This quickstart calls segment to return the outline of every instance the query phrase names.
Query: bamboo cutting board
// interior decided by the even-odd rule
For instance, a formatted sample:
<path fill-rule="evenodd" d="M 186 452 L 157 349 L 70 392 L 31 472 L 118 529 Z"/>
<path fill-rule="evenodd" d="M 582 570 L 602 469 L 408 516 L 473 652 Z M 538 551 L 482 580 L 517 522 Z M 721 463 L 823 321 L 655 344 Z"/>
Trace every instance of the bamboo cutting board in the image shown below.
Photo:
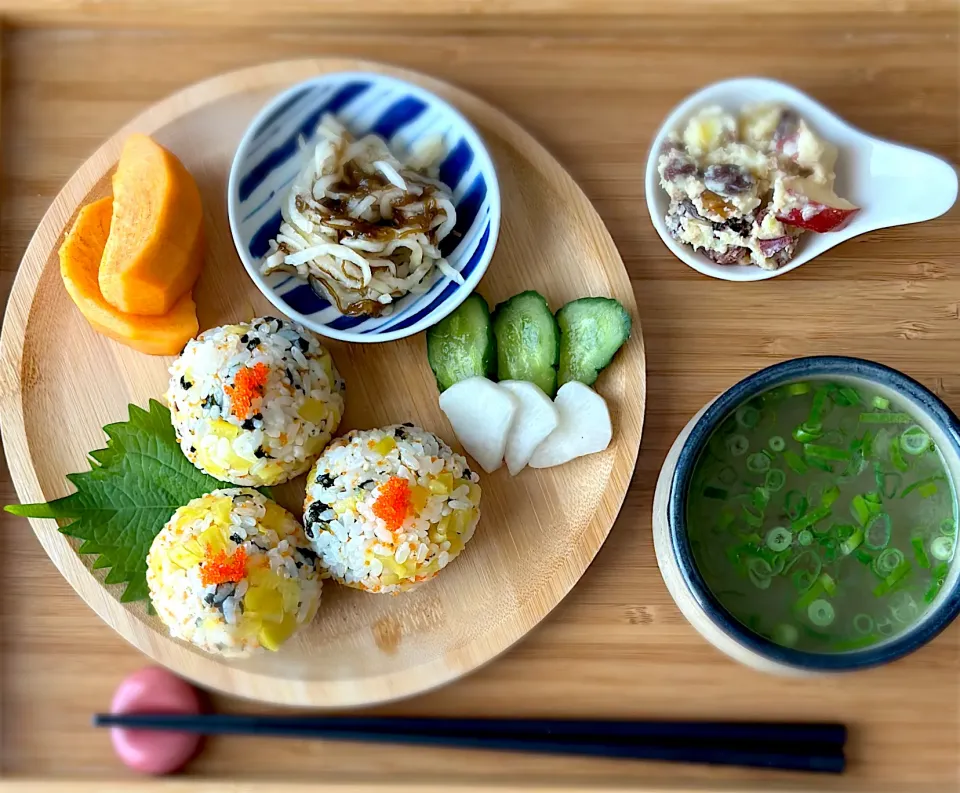
<path fill-rule="evenodd" d="M 958 44 L 954 4 L 908 2 L 868 14 L 858 2 L 819 3 L 787 11 L 744 2 L 727 16 L 712 12 L 713 4 L 662 4 L 644 17 L 547 17 L 379 18 L 269 29 L 209 30 L 210 16 L 177 33 L 144 29 L 123 31 L 30 29 L 4 33 L 2 281 L 7 290 L 30 236 L 61 185 L 104 139 L 143 108 L 186 84 L 230 69 L 274 59 L 340 53 L 391 61 L 452 81 L 498 106 L 541 141 L 582 186 L 610 230 L 633 281 L 647 349 L 649 387 L 643 447 L 623 511 L 603 549 L 581 583 L 541 627 L 491 666 L 433 694 L 380 709 L 410 715 L 470 715 L 842 719 L 851 726 L 850 771 L 842 779 L 810 779 L 724 769 L 381 749 L 374 763 L 365 747 L 227 739 L 212 741 L 190 770 L 201 781 L 232 777 L 260 787 L 280 765 L 303 784 L 322 779 L 356 790 L 381 784 L 527 788 L 763 789 L 956 790 L 960 776 L 960 626 L 955 625 L 926 649 L 888 668 L 819 681 L 784 681 L 743 669 L 707 646 L 677 612 L 656 570 L 650 532 L 651 497 L 656 474 L 674 435 L 707 399 L 756 368 L 788 357 L 829 352 L 862 355 L 899 367 L 960 409 L 960 226 L 956 212 L 931 223 L 879 232 L 845 243 L 823 259 L 766 284 L 725 284 L 702 278 L 675 260 L 660 243 L 644 212 L 641 163 L 658 124 L 677 100 L 711 80 L 757 73 L 793 82 L 865 130 L 958 160 Z M 4 517 L 1 531 L 3 772 L 64 784 L 67 777 L 94 781 L 126 777 L 112 756 L 107 736 L 87 729 L 90 712 L 105 707 L 119 678 L 145 662 L 82 603 L 51 566 L 25 521 Z M 247 703 L 220 699 L 225 710 L 249 710 Z M 0 494 L 14 498 L 7 479 Z M 132 790 L 129 778 L 112 789 Z"/>

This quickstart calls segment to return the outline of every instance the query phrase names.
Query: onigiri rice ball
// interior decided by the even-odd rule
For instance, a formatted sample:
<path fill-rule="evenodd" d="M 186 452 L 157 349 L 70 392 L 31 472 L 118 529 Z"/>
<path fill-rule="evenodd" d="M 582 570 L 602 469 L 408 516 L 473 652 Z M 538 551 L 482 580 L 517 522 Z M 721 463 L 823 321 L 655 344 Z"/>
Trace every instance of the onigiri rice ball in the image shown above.
<path fill-rule="evenodd" d="M 305 538 L 302 528 L 291 514 L 255 490 L 242 488 L 218 490 L 193 500 L 177 511 L 154 539 L 147 557 L 147 581 L 152 604 L 173 637 L 185 640 L 210 653 L 234 656 L 245 656 L 261 649 L 276 650 L 315 615 L 320 602 L 321 582 L 314 555 Z"/>
<path fill-rule="evenodd" d="M 188 343 L 171 367 L 169 387 L 165 397 L 171 409 L 172 421 L 183 452 L 198 468 L 218 479 L 240 485 L 259 486 L 279 484 L 306 471 L 334 434 L 344 411 L 344 385 L 331 356 L 314 334 L 292 321 L 266 317 L 239 324 L 212 328 Z"/>
<path fill-rule="evenodd" d="M 316 552 L 319 566 L 338 582 L 372 593 L 406 591 L 434 577 L 462 551 L 479 522 L 481 492 L 478 475 L 468 468 L 466 460 L 435 435 L 411 424 L 405 424 L 364 431 L 353 431 L 331 443 L 308 475 L 304 513 L 305 532 Z"/>

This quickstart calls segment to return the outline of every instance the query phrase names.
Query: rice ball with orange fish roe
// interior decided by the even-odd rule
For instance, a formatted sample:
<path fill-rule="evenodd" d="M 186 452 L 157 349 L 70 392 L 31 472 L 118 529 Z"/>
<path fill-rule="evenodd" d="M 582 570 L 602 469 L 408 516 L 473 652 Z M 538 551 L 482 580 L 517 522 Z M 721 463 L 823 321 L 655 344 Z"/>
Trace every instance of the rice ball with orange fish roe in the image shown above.
<path fill-rule="evenodd" d="M 172 636 L 189 642 L 210 653 L 241 657 L 262 649 L 275 650 L 314 617 L 320 602 L 321 582 L 315 559 L 299 523 L 289 512 L 253 489 L 241 488 L 212 491 L 178 509 L 153 541 L 147 557 L 147 581 L 152 604 Z"/>
<path fill-rule="evenodd" d="M 435 435 L 410 423 L 363 431 L 354 430 L 331 443 L 308 475 L 304 513 L 304 530 L 318 556 L 319 567 L 342 584 L 375 593 L 406 591 L 435 576 L 460 553 L 472 536 L 480 517 L 481 490 L 478 475 L 468 468 L 466 460 Z"/>
<path fill-rule="evenodd" d="M 344 385 L 331 356 L 312 332 L 289 320 L 267 317 L 205 331 L 189 343 L 170 368 L 170 383 L 166 394 L 178 440 L 185 455 L 200 469 L 218 479 L 240 485 L 259 486 L 279 484 L 305 472 L 328 443 L 340 422 L 344 407 Z"/>

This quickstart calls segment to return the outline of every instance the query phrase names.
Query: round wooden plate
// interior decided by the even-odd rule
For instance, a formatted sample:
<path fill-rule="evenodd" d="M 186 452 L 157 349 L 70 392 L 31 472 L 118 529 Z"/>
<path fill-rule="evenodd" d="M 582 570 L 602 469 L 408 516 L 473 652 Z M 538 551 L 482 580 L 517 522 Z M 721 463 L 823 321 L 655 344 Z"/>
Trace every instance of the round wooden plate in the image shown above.
<path fill-rule="evenodd" d="M 106 142 L 67 183 L 46 214 L 28 248 L 13 287 L 3 329 L 0 414 L 9 463 L 19 498 L 25 502 L 48 500 L 68 494 L 67 472 L 86 470 L 88 451 L 104 446 L 103 424 L 126 419 L 128 402 L 143 405 L 165 392 L 169 359 L 143 355 L 94 333 L 70 300 L 59 277 L 57 249 L 79 206 L 109 193 L 110 177 L 127 134 L 144 131 L 179 156 L 197 179 L 205 203 L 208 247 L 205 268 L 195 291 L 201 329 L 272 312 L 245 273 L 233 247 L 226 215 L 226 182 L 233 152 L 248 122 L 272 95 L 309 76 L 337 70 L 375 70 L 416 82 L 453 103 L 473 121 L 490 148 L 502 184 L 503 222 L 497 251 L 479 290 L 492 305 L 524 289 L 539 289 L 555 308 L 576 297 L 599 294 L 618 298 L 634 316 L 634 334 L 596 385 L 610 405 L 615 435 L 609 450 L 551 470 L 526 470 L 512 479 L 504 468 L 483 478 L 482 518 L 475 537 L 461 556 L 436 579 L 413 592 L 393 597 L 367 594 L 328 583 L 316 621 L 279 651 L 236 662 L 210 656 L 169 638 L 160 620 L 147 614 L 145 603 L 120 604 L 119 587 L 108 586 L 52 521 L 31 520 L 41 544 L 70 584 L 106 622 L 147 655 L 187 678 L 225 693 L 285 705 L 337 707 L 376 703 L 422 692 L 470 672 L 508 648 L 547 615 L 577 582 L 605 540 L 627 491 L 639 449 L 645 400 L 644 352 L 635 299 L 620 257 L 598 214 L 563 168 L 522 129 L 484 101 L 436 80 L 389 67 L 343 59 L 317 59 L 272 64 L 231 73 L 194 85 L 151 107 Z M 411 420 L 453 442 L 455 438 L 439 406 L 422 334 L 401 341 L 367 345 L 328 344 L 347 383 L 347 410 L 342 430 Z M 280 502 L 301 515 L 303 483 L 299 480 L 277 489 Z"/>

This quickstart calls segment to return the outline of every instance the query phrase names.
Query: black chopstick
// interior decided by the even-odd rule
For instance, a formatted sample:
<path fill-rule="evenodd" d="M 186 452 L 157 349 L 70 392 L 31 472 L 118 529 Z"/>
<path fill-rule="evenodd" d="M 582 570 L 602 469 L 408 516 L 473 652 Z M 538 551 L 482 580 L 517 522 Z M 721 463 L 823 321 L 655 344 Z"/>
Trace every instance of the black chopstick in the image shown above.
<path fill-rule="evenodd" d="M 843 772 L 846 729 L 841 725 L 827 724 L 595 721 L 473 719 L 459 720 L 362 717 L 358 718 L 298 717 L 219 714 L 199 715 L 153 714 L 96 714 L 94 726 L 183 731 L 212 735 L 228 734 L 358 741 L 441 747 L 466 748 L 727 765 L 833 773 Z"/>

